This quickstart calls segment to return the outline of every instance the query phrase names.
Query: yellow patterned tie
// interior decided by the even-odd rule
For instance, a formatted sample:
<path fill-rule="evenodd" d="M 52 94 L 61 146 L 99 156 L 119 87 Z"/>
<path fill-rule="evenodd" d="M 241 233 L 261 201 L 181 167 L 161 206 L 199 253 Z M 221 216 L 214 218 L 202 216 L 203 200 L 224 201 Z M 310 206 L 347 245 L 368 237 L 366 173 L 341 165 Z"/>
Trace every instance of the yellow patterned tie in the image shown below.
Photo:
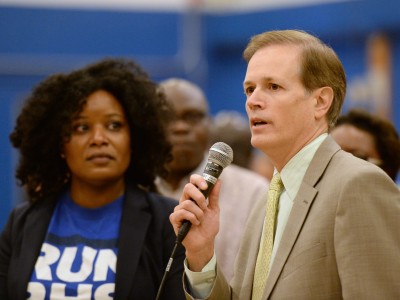
<path fill-rule="evenodd" d="M 278 209 L 279 197 L 284 187 L 279 173 L 276 173 L 273 177 L 269 187 L 266 211 L 262 236 L 255 269 L 253 284 L 252 300 L 257 300 L 261 299 L 266 285 L 273 246 L 277 213 Z"/>

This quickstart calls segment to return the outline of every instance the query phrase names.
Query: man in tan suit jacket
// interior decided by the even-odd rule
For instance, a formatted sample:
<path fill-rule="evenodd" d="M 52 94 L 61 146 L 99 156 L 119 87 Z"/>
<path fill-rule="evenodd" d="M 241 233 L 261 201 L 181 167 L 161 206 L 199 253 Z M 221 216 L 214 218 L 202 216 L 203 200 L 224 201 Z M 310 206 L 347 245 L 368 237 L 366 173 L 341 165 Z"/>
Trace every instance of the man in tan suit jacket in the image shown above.
<path fill-rule="evenodd" d="M 389 176 L 378 167 L 341 150 L 328 133 L 337 120 L 344 99 L 346 83 L 343 67 L 332 49 L 313 36 L 301 31 L 285 30 L 262 33 L 252 38 L 244 53 L 248 66 L 244 84 L 246 96 L 246 109 L 249 117 L 252 134 L 252 144 L 268 155 L 283 181 L 284 190 L 280 195 L 276 229 L 274 236 L 274 248 L 263 294 L 260 299 L 400 299 L 400 192 Z M 214 241 L 218 228 L 219 209 L 218 198 L 220 183 L 216 184 L 207 201 L 197 189 L 204 189 L 204 179 L 197 175 L 192 175 L 190 184 L 185 187 L 179 204 L 170 218 L 176 233 L 185 218 L 193 224 L 191 229 L 183 242 L 186 252 L 184 287 L 188 299 L 235 299 L 240 300 L 255 299 L 253 292 L 253 281 L 264 221 L 266 202 L 260 201 L 256 203 L 249 217 L 236 261 L 234 277 L 229 285 L 219 268 L 214 255 Z"/>
<path fill-rule="evenodd" d="M 268 279 L 264 299 L 398 299 L 400 291 L 399 271 L 400 266 L 399 221 L 400 198 L 398 188 L 387 183 L 387 177 L 370 163 L 361 162 L 342 150 L 331 138 L 327 138 L 320 147 L 308 169 L 296 198 L 272 267 Z M 264 216 L 261 212 L 265 203 L 258 202 L 249 218 L 252 222 L 246 229 L 239 254 L 234 279 L 232 283 L 233 299 L 251 299 L 252 283 L 261 231 L 256 229 L 262 227 Z M 217 276 L 216 288 L 225 285 L 222 276 Z M 218 296 L 222 292 L 215 289 L 216 297 L 211 299 L 224 299 Z M 391 206 L 398 213 L 387 211 Z M 397 200 L 397 207 L 392 203 Z"/>

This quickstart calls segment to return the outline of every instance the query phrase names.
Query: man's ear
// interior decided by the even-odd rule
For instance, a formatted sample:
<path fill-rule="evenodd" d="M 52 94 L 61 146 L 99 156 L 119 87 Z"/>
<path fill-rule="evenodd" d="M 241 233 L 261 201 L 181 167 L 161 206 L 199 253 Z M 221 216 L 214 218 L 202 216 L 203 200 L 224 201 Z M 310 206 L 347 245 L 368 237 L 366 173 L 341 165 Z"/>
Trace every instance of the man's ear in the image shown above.
<path fill-rule="evenodd" d="M 327 87 L 322 87 L 316 90 L 315 93 L 315 100 L 316 98 L 315 107 L 315 117 L 316 119 L 320 119 L 326 116 L 332 104 L 334 96 L 333 90 L 331 87 L 325 86 Z"/>

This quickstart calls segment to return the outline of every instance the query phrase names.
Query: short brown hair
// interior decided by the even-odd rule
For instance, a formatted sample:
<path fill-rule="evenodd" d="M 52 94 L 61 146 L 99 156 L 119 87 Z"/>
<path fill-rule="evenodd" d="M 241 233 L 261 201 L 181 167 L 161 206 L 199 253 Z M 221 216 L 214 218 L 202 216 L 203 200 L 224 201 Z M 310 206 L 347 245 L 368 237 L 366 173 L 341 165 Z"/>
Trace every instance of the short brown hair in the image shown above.
<path fill-rule="evenodd" d="M 306 90 L 310 92 L 321 87 L 328 86 L 332 88 L 334 93 L 334 100 L 327 114 L 329 130 L 334 126 L 340 114 L 346 91 L 346 76 L 342 64 L 333 49 L 327 45 L 318 38 L 310 34 L 300 30 L 279 30 L 275 31 L 269 31 L 253 36 L 242 54 L 247 63 L 258 50 L 268 45 L 287 44 L 296 45 L 302 47 L 302 56 L 303 60 L 301 66 L 301 80 Z"/>

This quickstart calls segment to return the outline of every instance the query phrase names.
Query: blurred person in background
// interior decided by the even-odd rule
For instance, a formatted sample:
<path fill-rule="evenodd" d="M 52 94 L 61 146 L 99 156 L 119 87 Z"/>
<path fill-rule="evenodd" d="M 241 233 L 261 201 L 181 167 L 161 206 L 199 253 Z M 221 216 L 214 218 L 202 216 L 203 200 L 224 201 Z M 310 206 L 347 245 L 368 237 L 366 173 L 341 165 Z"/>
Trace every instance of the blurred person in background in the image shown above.
<path fill-rule="evenodd" d="M 253 149 L 249 167 L 252 171 L 253 171 L 263 176 L 269 180 L 270 182 L 272 179 L 274 171 L 274 167 L 269 157 L 258 149 Z"/>
<path fill-rule="evenodd" d="M 233 161 L 234 164 L 251 170 L 257 173 L 271 181 L 274 171 L 274 167 L 267 155 L 266 155 L 259 150 L 254 148 L 251 144 L 251 133 L 248 120 L 237 111 L 228 111 L 224 110 L 217 113 L 213 119 L 211 133 L 211 140 L 213 143 L 218 141 L 226 143 L 231 146 L 234 154 Z"/>
<path fill-rule="evenodd" d="M 336 125 L 331 132 L 331 135 L 344 151 L 350 152 L 355 156 L 380 166 L 395 182 L 399 171 L 400 165 L 400 143 L 399 136 L 395 128 L 391 122 L 381 117 L 372 114 L 364 110 L 358 109 L 352 109 L 346 114 L 339 117 Z"/>
<path fill-rule="evenodd" d="M 176 118 L 169 127 L 169 134 L 172 145 L 173 160 L 167 165 L 168 175 L 163 177 L 158 177 L 156 181 L 159 192 L 164 195 L 180 200 L 183 188 L 189 181 L 189 177 L 191 173 L 202 174 L 207 161 L 210 144 L 210 125 L 212 121 L 209 115 L 207 100 L 202 90 L 196 85 L 184 79 L 170 78 L 160 83 L 161 90 L 165 93 L 167 100 L 172 106 L 176 114 Z M 222 189 L 220 201 L 221 217 L 220 230 L 216 240 L 216 254 L 219 260 L 222 270 L 227 278 L 231 278 L 233 274 L 234 262 L 238 249 L 244 226 L 249 213 L 255 202 L 265 198 L 269 183 L 261 176 L 244 168 L 232 164 L 225 168 L 219 178 L 227 185 Z"/>
<path fill-rule="evenodd" d="M 217 113 L 213 118 L 211 124 L 211 135 L 210 133 L 211 144 L 218 142 L 226 142 L 232 149 L 234 154 L 233 163 L 244 168 L 249 168 L 253 149 L 250 142 L 251 136 L 247 118 L 246 118 L 236 111 L 228 111 L 224 110 Z"/>
<path fill-rule="evenodd" d="M 165 164 L 170 156 L 171 147 L 165 132 L 171 113 L 165 99 L 157 90 L 157 86 L 135 62 L 119 59 L 106 59 L 67 74 L 57 74 L 49 77 L 36 87 L 22 109 L 10 138 L 14 147 L 19 150 L 20 158 L 16 177 L 29 194 L 29 201 L 14 209 L 11 214 L 0 239 L 0 300 L 42 299 L 64 299 L 71 296 L 81 299 L 142 299 L 154 300 L 175 242 L 175 234 L 168 219 L 177 202 L 155 193 L 154 180 L 157 174 L 163 173 Z M 179 247 L 161 299 L 184 299 L 181 283 L 184 256 L 183 247 Z"/>
<path fill-rule="evenodd" d="M 216 114 L 212 121 L 211 138 L 212 143 L 220 141 L 228 144 L 232 147 L 234 154 L 233 163 L 240 166 L 251 170 L 263 176 L 269 181 L 272 179 L 274 168 L 269 158 L 259 150 L 252 147 L 250 140 L 251 140 L 251 133 L 248 122 L 247 117 L 246 118 L 236 111 L 221 111 Z"/>

